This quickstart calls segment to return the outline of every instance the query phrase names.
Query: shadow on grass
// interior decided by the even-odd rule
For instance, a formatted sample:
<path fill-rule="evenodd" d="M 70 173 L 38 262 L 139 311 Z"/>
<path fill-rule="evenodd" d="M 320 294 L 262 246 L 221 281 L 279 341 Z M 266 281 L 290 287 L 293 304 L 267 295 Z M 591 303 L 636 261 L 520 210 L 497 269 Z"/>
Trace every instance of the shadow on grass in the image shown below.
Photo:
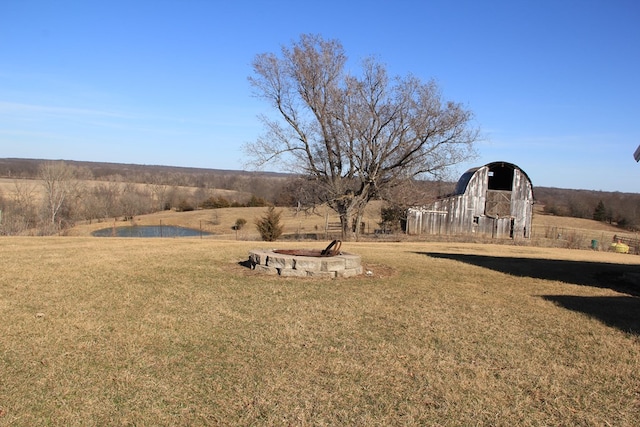
<path fill-rule="evenodd" d="M 567 309 L 581 312 L 598 319 L 608 325 L 624 331 L 640 334 L 640 265 L 632 265 L 577 261 L 504 257 L 496 257 L 480 255 L 422 252 L 418 253 L 435 258 L 448 259 L 490 269 L 515 276 L 557 281 L 579 285 L 606 288 L 629 296 L 598 297 L 557 295 L 542 295 L 543 298 Z"/>
<path fill-rule="evenodd" d="M 435 258 L 450 259 L 520 277 L 527 277 L 603 288 L 607 288 L 634 296 L 640 296 L 640 265 L 633 265 L 561 260 L 508 257 L 496 257 L 480 255 L 439 253 L 431 252 L 420 252 L 420 254 Z"/>
<path fill-rule="evenodd" d="M 248 259 L 243 261 L 238 262 L 238 265 L 243 267 L 251 269 L 252 265 L 251 260 Z"/>
<path fill-rule="evenodd" d="M 573 311 L 581 312 L 598 319 L 609 326 L 615 327 L 625 332 L 640 334 L 640 298 L 630 296 L 594 297 L 578 296 L 556 295 L 543 295 L 542 298 L 555 303 L 560 306 Z"/>

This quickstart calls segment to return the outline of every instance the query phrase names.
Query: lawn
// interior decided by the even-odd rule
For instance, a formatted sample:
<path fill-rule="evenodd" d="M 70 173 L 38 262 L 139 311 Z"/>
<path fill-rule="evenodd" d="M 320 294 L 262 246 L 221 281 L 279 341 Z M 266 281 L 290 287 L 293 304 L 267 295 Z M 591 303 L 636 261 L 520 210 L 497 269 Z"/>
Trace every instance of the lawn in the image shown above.
<path fill-rule="evenodd" d="M 259 275 L 241 265 L 251 248 L 323 248 L 326 242 L 258 242 L 206 239 L 135 239 L 72 237 L 0 238 L 0 426 L 211 425 L 491 425 L 495 426 L 588 425 L 633 426 L 640 417 L 640 257 L 607 252 L 464 243 L 384 242 L 343 243 L 343 250 L 360 254 L 368 274 L 343 280 L 298 279 Z"/>

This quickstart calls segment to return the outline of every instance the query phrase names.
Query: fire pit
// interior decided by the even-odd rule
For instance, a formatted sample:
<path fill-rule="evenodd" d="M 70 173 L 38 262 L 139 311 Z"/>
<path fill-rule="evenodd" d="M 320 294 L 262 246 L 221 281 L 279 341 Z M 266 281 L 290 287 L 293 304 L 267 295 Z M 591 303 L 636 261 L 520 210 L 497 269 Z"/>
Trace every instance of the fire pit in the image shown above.
<path fill-rule="evenodd" d="M 282 249 L 266 250 L 256 249 L 249 252 L 249 262 L 252 269 L 268 274 L 295 277 L 324 277 L 328 278 L 349 277 L 362 274 L 361 257 L 357 255 L 340 251 L 341 241 L 335 240 L 323 250 L 301 249 Z"/>

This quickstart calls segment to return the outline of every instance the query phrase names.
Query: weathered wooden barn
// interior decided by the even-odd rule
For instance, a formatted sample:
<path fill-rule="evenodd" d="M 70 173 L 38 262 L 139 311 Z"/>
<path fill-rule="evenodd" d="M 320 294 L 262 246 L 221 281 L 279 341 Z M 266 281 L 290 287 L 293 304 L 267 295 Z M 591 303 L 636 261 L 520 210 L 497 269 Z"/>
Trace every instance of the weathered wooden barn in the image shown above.
<path fill-rule="evenodd" d="M 534 200 L 532 183 L 526 173 L 516 165 L 506 162 L 493 162 L 484 166 L 468 170 L 460 178 L 453 194 L 439 199 L 427 206 L 410 208 L 407 214 L 406 233 L 414 235 L 426 234 L 435 235 L 463 235 L 468 234 L 487 237 L 504 238 L 529 238 L 531 233 L 532 213 Z"/>

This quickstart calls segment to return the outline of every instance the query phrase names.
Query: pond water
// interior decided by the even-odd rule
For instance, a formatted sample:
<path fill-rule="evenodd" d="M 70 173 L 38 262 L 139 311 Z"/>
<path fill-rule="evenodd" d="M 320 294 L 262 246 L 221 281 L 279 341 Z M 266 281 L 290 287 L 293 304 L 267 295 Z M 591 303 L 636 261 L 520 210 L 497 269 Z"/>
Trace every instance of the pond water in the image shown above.
<path fill-rule="evenodd" d="M 194 237 L 211 235 L 211 233 L 195 229 L 168 225 L 164 225 L 160 226 L 137 226 L 111 227 L 94 231 L 91 235 L 98 237 L 184 237 Z"/>

